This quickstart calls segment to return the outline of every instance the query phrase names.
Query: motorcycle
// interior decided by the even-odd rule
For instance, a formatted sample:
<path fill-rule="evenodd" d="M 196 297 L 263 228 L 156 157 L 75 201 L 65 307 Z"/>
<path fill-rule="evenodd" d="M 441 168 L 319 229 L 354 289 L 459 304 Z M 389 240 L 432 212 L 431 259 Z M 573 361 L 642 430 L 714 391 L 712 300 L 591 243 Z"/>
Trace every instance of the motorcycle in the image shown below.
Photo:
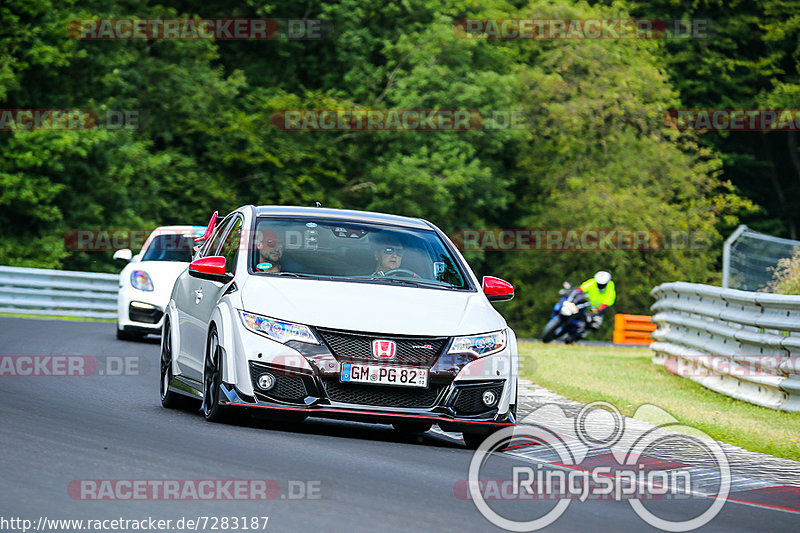
<path fill-rule="evenodd" d="M 568 282 L 564 282 L 563 287 L 559 292 L 561 298 L 553 308 L 553 315 L 543 330 L 541 340 L 545 343 L 560 339 L 567 343 L 572 343 L 582 338 L 586 334 L 589 324 L 588 310 L 592 307 L 586 294 L 577 288 L 573 289 Z"/>

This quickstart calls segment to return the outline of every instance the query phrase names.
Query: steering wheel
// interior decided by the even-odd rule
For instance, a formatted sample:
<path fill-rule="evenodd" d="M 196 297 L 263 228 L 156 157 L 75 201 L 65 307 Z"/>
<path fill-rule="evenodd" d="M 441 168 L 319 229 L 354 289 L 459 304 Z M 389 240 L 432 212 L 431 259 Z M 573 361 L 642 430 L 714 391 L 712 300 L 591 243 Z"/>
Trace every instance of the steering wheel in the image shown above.
<path fill-rule="evenodd" d="M 400 275 L 406 275 L 412 277 L 417 277 L 417 274 L 411 270 L 398 268 L 399 269 L 393 269 L 385 272 L 383 276 L 387 276 L 395 277 L 399 274 Z"/>

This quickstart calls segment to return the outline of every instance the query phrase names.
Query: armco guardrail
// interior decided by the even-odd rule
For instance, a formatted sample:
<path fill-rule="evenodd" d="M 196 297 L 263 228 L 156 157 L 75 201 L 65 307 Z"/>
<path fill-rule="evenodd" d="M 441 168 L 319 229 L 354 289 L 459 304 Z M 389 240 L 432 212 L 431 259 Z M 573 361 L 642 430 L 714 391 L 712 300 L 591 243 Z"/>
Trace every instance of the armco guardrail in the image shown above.
<path fill-rule="evenodd" d="M 657 300 L 652 308 L 657 329 L 652 334 L 654 341 L 649 347 L 655 352 L 652 362 L 663 365 L 671 372 L 689 378 L 714 391 L 769 408 L 791 411 L 800 411 L 800 322 L 800 296 L 793 296 L 743 291 L 675 281 L 657 286 L 651 293 Z"/>
<path fill-rule="evenodd" d="M 111 274 L 40 269 L 0 266 L 0 312 L 87 317 L 94 318 L 115 318 L 117 314 L 117 297 L 119 282 L 119 274 Z"/>

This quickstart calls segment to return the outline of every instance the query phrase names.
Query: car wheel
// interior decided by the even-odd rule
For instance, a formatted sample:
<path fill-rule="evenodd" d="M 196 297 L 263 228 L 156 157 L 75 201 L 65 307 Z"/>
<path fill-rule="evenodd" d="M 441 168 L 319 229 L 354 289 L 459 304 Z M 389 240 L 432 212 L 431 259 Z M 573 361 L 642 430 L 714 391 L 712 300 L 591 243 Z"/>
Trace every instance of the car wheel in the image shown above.
<path fill-rule="evenodd" d="M 169 321 L 165 320 L 162 338 L 160 364 L 160 395 L 162 407 L 171 408 L 187 407 L 191 405 L 197 405 L 191 399 L 169 390 L 169 384 L 173 378 L 172 367 L 172 362 L 171 329 Z"/>
<path fill-rule="evenodd" d="M 396 431 L 404 433 L 422 433 L 426 432 L 431 429 L 433 424 L 429 422 L 415 421 L 399 421 L 397 422 L 393 422 L 392 425 Z"/>
<path fill-rule="evenodd" d="M 220 404 L 219 399 L 222 380 L 224 359 L 219 346 L 219 338 L 216 328 L 212 326 L 208 340 L 204 366 L 203 381 L 203 399 L 201 407 L 205 419 L 212 422 L 230 422 L 238 420 L 242 416 L 232 416 L 231 409 Z M 237 410 L 236 415 L 244 415 L 243 410 Z"/>

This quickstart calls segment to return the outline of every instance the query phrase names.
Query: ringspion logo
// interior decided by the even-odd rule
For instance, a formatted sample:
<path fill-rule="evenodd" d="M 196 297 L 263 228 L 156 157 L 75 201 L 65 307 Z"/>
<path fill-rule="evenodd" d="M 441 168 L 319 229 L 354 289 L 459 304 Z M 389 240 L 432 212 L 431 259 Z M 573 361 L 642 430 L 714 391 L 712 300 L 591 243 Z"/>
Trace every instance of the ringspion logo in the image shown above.
<path fill-rule="evenodd" d="M 585 502 L 604 500 L 627 502 L 640 518 L 652 527 L 675 532 L 690 531 L 706 524 L 715 518 L 727 501 L 731 485 L 731 473 L 727 457 L 719 444 L 697 429 L 671 422 L 637 433 L 626 428 L 625 419 L 616 407 L 606 402 L 594 402 L 583 407 L 575 417 L 568 416 L 560 406 L 553 404 L 540 406 L 517 426 L 504 428 L 491 434 L 475 452 L 470 463 L 467 480 L 456 481 L 453 488 L 455 498 L 472 500 L 479 512 L 493 525 L 511 531 L 537 531 L 551 525 L 560 518 L 574 501 Z M 515 438 L 537 445 L 537 451 L 546 451 L 553 461 L 533 467 L 514 461 L 492 462 L 490 478 L 486 464 L 495 452 L 512 449 Z M 673 520 L 674 516 L 664 515 L 664 507 L 647 506 L 647 502 L 666 499 L 687 499 L 699 490 L 709 496 L 710 503 L 683 520 Z M 651 454 L 664 445 L 690 451 L 706 464 L 712 465 L 717 474 L 711 479 L 706 469 L 700 472 L 678 463 L 655 459 Z M 533 501 L 556 501 L 554 506 L 525 506 L 512 517 L 508 516 L 509 506 L 491 507 L 490 501 L 528 502 Z M 554 427 L 573 427 L 576 437 L 556 432 Z M 662 410 L 666 421 L 675 419 Z M 497 478 L 505 470 L 507 477 Z"/>

